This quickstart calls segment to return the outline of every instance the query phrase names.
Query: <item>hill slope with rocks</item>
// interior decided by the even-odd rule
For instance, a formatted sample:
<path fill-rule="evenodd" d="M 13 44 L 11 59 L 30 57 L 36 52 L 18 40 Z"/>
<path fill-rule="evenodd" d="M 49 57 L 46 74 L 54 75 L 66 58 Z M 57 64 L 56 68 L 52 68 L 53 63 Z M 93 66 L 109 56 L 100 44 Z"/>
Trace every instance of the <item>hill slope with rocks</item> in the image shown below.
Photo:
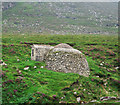
<path fill-rule="evenodd" d="M 51 34 L 63 34 L 61 35 L 68 34 L 117 34 L 118 24 L 118 4 L 113 2 L 109 3 L 90 3 L 85 2 L 75 3 L 62 3 L 64 2 L 58 3 L 48 3 L 41 2 L 31 3 L 23 2 L 19 3 L 15 2 L 9 3 L 11 2 L 7 2 L 2 4 L 2 8 L 3 10 L 2 14 L 3 24 L 3 34 Z"/>

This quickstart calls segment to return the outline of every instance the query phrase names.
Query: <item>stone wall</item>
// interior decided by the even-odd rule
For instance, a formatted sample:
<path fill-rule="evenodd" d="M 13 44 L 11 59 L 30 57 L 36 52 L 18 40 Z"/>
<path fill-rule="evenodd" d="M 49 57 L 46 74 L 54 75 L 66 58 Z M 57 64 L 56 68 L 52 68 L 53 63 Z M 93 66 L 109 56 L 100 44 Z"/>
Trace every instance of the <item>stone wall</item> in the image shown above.
<path fill-rule="evenodd" d="M 32 46 L 31 55 L 31 60 L 42 61 L 44 61 L 44 59 L 46 55 L 50 50 L 54 48 L 54 47 L 47 45 L 34 45 Z"/>

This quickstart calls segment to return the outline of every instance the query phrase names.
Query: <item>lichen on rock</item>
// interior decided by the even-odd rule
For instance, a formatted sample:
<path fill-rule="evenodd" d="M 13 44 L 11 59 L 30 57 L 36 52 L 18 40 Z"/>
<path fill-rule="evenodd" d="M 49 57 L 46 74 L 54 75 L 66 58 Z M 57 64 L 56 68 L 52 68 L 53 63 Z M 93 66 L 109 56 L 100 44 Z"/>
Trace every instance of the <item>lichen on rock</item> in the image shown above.
<path fill-rule="evenodd" d="M 57 48 L 55 48 L 51 50 L 47 55 L 45 61 L 46 64 L 48 69 L 53 70 L 58 72 L 73 73 L 77 73 L 81 75 L 88 76 L 89 76 L 89 69 L 88 64 L 84 55 L 79 51 L 75 49 L 58 48 Z"/>
<path fill-rule="evenodd" d="M 31 49 L 36 49 L 36 47 L 38 48 L 37 49 L 34 55 L 37 57 L 39 57 L 38 61 L 43 61 L 45 62 L 47 66 L 46 67 L 47 69 L 59 72 L 72 73 L 78 73 L 80 75 L 87 76 L 91 75 L 90 74 L 88 63 L 83 53 L 78 50 L 73 48 L 70 45 L 62 43 L 60 44 L 59 44 L 53 47 L 49 46 L 37 46 L 35 47 L 35 46 Z M 32 55 L 31 53 L 31 58 L 35 58 Z M 32 60 L 37 60 L 35 59 L 34 59 Z"/>

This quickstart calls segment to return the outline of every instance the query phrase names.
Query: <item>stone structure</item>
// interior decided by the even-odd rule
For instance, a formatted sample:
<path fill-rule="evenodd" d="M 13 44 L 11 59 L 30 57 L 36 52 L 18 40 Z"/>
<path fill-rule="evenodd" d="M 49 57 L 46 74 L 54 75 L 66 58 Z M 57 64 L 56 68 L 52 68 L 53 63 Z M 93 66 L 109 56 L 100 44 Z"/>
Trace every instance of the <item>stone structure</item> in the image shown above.
<path fill-rule="evenodd" d="M 44 59 L 46 55 L 50 50 L 54 48 L 55 47 L 53 47 L 49 45 L 32 45 L 31 56 L 31 60 L 42 61 L 44 61 Z"/>
<path fill-rule="evenodd" d="M 89 76 L 90 74 L 89 67 L 87 61 L 85 57 L 80 51 L 73 48 L 67 44 L 62 44 L 64 43 L 57 45 L 53 47 L 45 45 L 33 45 L 32 48 L 31 58 L 32 60 L 43 61 L 45 62 L 47 66 L 46 67 L 47 69 L 59 72 L 72 73 L 77 73 L 84 76 Z"/>

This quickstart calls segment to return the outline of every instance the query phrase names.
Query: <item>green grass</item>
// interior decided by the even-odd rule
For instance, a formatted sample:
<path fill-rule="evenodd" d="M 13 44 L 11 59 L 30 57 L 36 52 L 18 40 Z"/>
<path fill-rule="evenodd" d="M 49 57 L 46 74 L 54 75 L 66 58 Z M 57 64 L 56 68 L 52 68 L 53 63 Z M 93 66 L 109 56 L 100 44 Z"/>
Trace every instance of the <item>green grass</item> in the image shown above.
<path fill-rule="evenodd" d="M 61 102 L 70 103 L 75 103 L 77 102 L 76 98 L 81 96 L 81 102 L 88 103 L 92 100 L 97 100 L 97 103 L 116 103 L 117 100 L 113 100 L 103 101 L 100 100 L 100 97 L 104 97 L 111 96 L 119 97 L 119 90 L 120 92 L 119 86 L 120 88 L 119 81 L 120 79 L 118 69 L 114 69 L 119 66 L 118 65 L 117 58 L 118 60 L 118 38 L 117 36 L 91 35 L 74 35 L 76 36 L 70 35 L 34 35 L 3 35 L 2 42 L 2 59 L 7 65 L 2 66 L 2 70 L 3 74 L 2 73 L 3 81 L 3 103 L 24 103 L 28 104 L 31 103 L 57 103 Z M 55 72 L 51 70 L 47 70 L 45 67 L 45 63 L 44 62 L 34 61 L 31 60 L 31 46 L 25 42 L 29 43 L 48 44 L 56 45 L 60 43 L 67 43 L 71 44 L 75 48 L 83 52 L 86 56 L 86 58 L 88 62 L 90 70 L 90 76 L 88 77 L 81 76 L 77 74 L 71 73 L 69 73 Z M 28 70 L 24 70 L 25 66 L 30 68 Z M 104 62 L 102 66 L 99 65 L 103 62 Z M 35 65 L 38 68 L 34 68 Z M 20 77 L 24 77 L 21 80 Z M 104 85 L 106 82 L 106 86 Z M 19 61 L 16 60 L 19 59 Z M 73 93 L 76 92 L 76 94 Z M 102 56 L 103 58 L 100 57 Z"/>

